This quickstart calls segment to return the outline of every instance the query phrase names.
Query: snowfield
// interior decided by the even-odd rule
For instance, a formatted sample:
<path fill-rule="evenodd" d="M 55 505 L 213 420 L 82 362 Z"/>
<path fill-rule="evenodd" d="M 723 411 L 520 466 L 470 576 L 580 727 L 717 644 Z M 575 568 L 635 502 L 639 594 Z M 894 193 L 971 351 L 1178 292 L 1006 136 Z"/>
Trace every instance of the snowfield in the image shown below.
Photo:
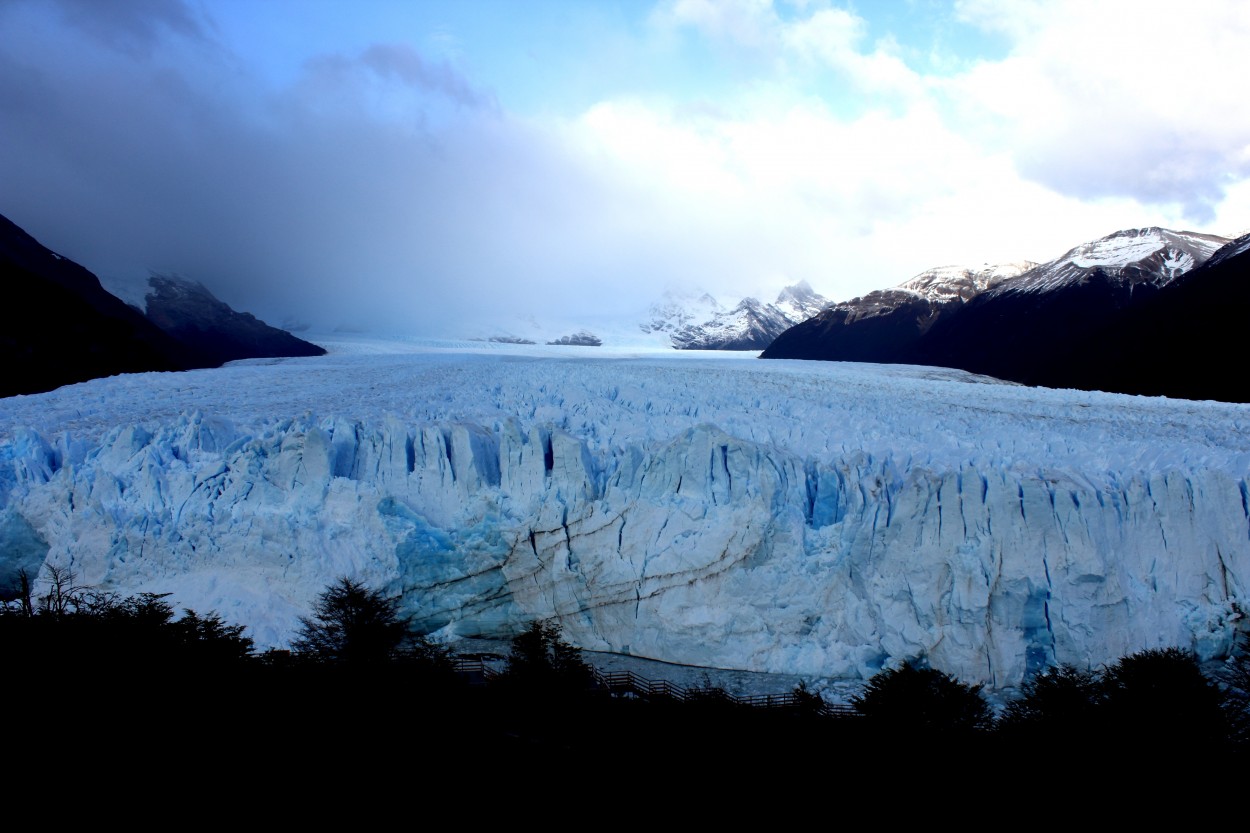
<path fill-rule="evenodd" d="M 1250 406 L 1026 388 L 938 368 L 753 359 L 756 354 L 659 352 L 335 336 L 305 336 L 332 351 L 324 357 L 240 362 L 216 370 L 122 376 L 0 401 L 0 584 L 22 566 L 68 566 L 82 581 L 122 592 L 169 592 L 174 603 L 246 624 L 259 647 L 284 646 L 324 585 L 344 573 L 388 589 L 429 629 L 446 636 L 505 637 L 530 619 L 558 616 L 571 640 L 585 648 L 691 665 L 856 680 L 911 657 L 990 688 L 1016 687 L 1029 672 L 1059 661 L 1094 667 L 1141 648 L 1180 645 L 1210 660 L 1226 653 L 1240 627 L 1250 574 L 1247 480 L 1250 460 Z"/>

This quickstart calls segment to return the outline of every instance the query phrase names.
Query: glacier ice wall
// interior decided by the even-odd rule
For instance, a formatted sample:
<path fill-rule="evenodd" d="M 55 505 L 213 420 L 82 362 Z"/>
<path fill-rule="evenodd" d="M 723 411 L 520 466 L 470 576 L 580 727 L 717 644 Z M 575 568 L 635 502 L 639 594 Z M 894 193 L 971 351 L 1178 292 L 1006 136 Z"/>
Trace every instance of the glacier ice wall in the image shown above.
<path fill-rule="evenodd" d="M 408 368 L 403 389 L 386 387 L 367 408 L 334 372 L 284 382 L 299 364 L 225 369 L 219 403 L 199 387 L 188 401 L 210 407 L 185 411 L 171 388 L 168 415 L 125 404 L 151 400 L 167 374 L 78 385 L 79 409 L 108 416 L 12 430 L 0 440 L 0 541 L 12 564 L 46 563 L 71 568 L 81 582 L 126 592 L 170 592 L 175 603 L 246 624 L 260 647 L 285 645 L 323 586 L 350 574 L 397 595 L 426 630 L 463 635 L 508 635 L 528 620 L 555 616 L 580 646 L 688 664 L 839 678 L 868 678 L 885 664 L 917 656 L 968 681 L 1015 687 L 1030 671 L 1059 661 L 1094 667 L 1142 647 L 1182 645 L 1209 659 L 1226 653 L 1239 628 L 1250 576 L 1250 531 L 1241 407 L 1030 391 L 927 370 L 807 369 L 794 362 L 762 372 L 745 363 L 566 363 L 552 369 L 550 359 L 449 363 L 443 357 Z M 335 415 L 259 419 L 232 415 L 283 407 L 284 383 Z M 36 424 L 39 405 L 57 414 L 60 401 L 19 396 L 3 416 Z M 347 364 L 354 379 L 368 365 Z"/>

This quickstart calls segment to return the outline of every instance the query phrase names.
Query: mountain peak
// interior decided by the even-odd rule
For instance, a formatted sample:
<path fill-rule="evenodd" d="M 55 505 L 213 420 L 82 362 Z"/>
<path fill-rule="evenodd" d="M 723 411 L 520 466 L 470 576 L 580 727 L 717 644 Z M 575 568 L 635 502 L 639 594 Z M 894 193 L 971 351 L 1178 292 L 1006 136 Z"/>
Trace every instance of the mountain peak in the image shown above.
<path fill-rule="evenodd" d="M 783 288 L 777 297 L 776 303 L 780 304 L 785 302 L 798 300 L 803 301 L 816 297 L 820 297 L 805 280 L 802 280 L 792 285 Z"/>
<path fill-rule="evenodd" d="M 650 319 L 640 325 L 643 332 L 666 332 L 673 347 L 681 349 L 732 350 L 763 350 L 784 330 L 818 313 L 829 302 L 813 291 L 804 280 L 782 290 L 774 303 L 765 303 L 754 297 L 745 297 L 730 309 L 726 309 L 708 294 L 680 304 L 672 293 L 665 293 L 662 301 L 651 308 Z"/>
<path fill-rule="evenodd" d="M 899 285 L 897 289 L 913 292 L 928 300 L 943 303 L 957 298 L 965 301 L 985 290 L 1024 273 L 1038 265 L 1030 261 L 1017 261 L 1000 264 L 983 264 L 977 267 L 961 266 L 942 266 L 927 270 Z"/>
<path fill-rule="evenodd" d="M 1135 229 L 1124 229 L 1075 247 L 1056 259 L 1037 267 L 1019 278 L 1004 284 L 1000 291 L 1050 291 L 1065 284 L 1080 282 L 1096 269 L 1119 282 L 1134 284 L 1144 281 L 1162 285 L 1202 264 L 1230 240 L 1214 235 L 1149 226 Z"/>
<path fill-rule="evenodd" d="M 1227 244 L 1219 249 L 1207 262 L 1213 266 L 1231 257 L 1242 254 L 1250 250 L 1250 232 L 1246 232 L 1233 239 Z"/>
<path fill-rule="evenodd" d="M 178 276 L 153 273 L 149 278 L 150 290 L 145 298 L 147 318 L 162 330 L 195 351 L 199 361 L 210 367 L 237 359 L 321 355 L 324 349 L 268 325 L 251 314 L 237 311 L 218 299 L 201 283 Z"/>

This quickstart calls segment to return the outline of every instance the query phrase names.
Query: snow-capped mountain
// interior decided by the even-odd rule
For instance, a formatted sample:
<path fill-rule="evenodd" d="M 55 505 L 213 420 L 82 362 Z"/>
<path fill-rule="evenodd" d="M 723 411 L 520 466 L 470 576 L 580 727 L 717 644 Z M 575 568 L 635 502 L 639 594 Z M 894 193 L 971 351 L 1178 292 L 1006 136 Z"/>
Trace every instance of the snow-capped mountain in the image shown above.
<path fill-rule="evenodd" d="M 763 353 L 764 358 L 817 358 L 835 360 L 890 362 L 912 362 L 916 345 L 942 315 L 948 315 L 973 297 L 1036 266 L 1031 261 L 975 267 L 946 266 L 928 270 L 891 289 L 880 290 L 829 306 L 818 314 L 779 334 Z"/>
<path fill-rule="evenodd" d="M 79 582 L 121 593 L 170 593 L 169 603 L 244 624 L 260 648 L 286 645 L 324 586 L 346 575 L 398 597 L 404 610 L 441 635 L 511 635 L 530 621 L 555 616 L 578 646 L 692 665 L 858 681 L 909 658 L 992 688 L 1017 686 L 1033 671 L 1060 662 L 1091 669 L 1145 647 L 1179 646 L 1210 660 L 1227 654 L 1245 623 L 1250 566 L 1245 500 L 1250 442 L 1246 407 L 1009 386 L 951 370 L 841 363 L 763 361 L 678 351 L 632 359 L 603 348 L 570 358 L 567 348 L 480 343 L 463 351 L 409 342 L 386 351 L 238 364 L 192 374 L 140 374 L 101 379 L 40 395 L 0 400 L 0 579 L 45 564 L 73 570 Z"/>
<path fill-rule="evenodd" d="M 1193 273 L 1229 241 L 1216 235 L 1151 228 L 1121 231 L 1073 248 L 1055 260 L 987 282 L 982 289 L 945 304 L 906 295 L 900 287 L 837 306 L 779 336 L 763 357 L 892 362 L 952 367 L 1026 384 L 1146 393 L 1168 392 L 1152 384 L 1132 384 L 1116 376 L 1107 360 L 1111 352 L 1119 352 L 1110 335 L 1152 303 L 1152 299 Z M 1137 327 L 1133 349 L 1158 364 L 1145 347 L 1170 339 L 1166 316 L 1154 316 L 1158 328 L 1150 334 Z M 1192 395 L 1199 389 L 1188 383 L 1172 390 L 1172 395 Z M 1116 364 L 1141 381 L 1126 358 Z M 1191 305 L 1177 305 L 1189 315 L 1204 315 Z M 1220 384 L 1221 396 L 1228 396 L 1228 386 Z"/>
<path fill-rule="evenodd" d="M 1162 286 L 1206 261 L 1217 250 L 1229 242 L 1227 238 L 1207 234 L 1148 227 L 1140 229 L 1123 230 L 1076 247 L 1054 260 L 1036 267 L 1012 281 L 995 287 L 997 292 L 1052 292 L 1064 286 L 1080 283 L 1096 271 L 1122 284 L 1133 285 L 1144 282 Z"/>
<path fill-rule="evenodd" d="M 815 292 L 806 281 L 801 281 L 797 284 L 784 288 L 773 304 L 783 315 L 797 323 L 816 315 L 830 303 L 828 299 Z"/>
<path fill-rule="evenodd" d="M 505 326 L 497 322 L 480 327 L 473 337 L 477 340 L 500 343 L 587 346 L 601 345 L 647 351 L 672 349 L 711 350 L 761 350 L 779 333 L 819 311 L 828 302 L 803 281 L 780 291 L 774 302 L 765 304 L 750 296 L 731 306 L 704 290 L 688 291 L 669 289 L 640 316 L 637 309 L 608 309 L 594 315 L 568 316 L 558 321 L 559 310 L 549 311 L 542 322 L 531 315 Z"/>
<path fill-rule="evenodd" d="M 1243 374 L 1232 369 L 1245 347 L 1245 310 L 1250 309 L 1250 233 L 1223 246 L 1203 264 L 1178 277 L 1128 310 L 1079 346 L 1081 361 L 1072 363 L 1066 377 L 1075 387 L 1191 399 L 1210 399 L 1250 403 L 1250 385 Z"/>
<path fill-rule="evenodd" d="M 639 327 L 645 333 L 658 332 L 667 333 L 673 348 L 694 350 L 761 350 L 768 346 L 778 334 L 819 312 L 829 301 L 815 292 L 805 281 L 784 289 L 773 303 L 765 304 L 752 297 L 745 298 L 731 309 L 724 309 L 711 295 L 704 293 L 691 299 L 667 294 L 663 300 L 652 307 L 647 319 Z"/>
<path fill-rule="evenodd" d="M 639 329 L 645 334 L 656 333 L 670 334 L 690 325 L 709 320 L 725 310 L 710 293 L 704 292 L 685 293 L 670 289 L 665 291 L 662 297 L 651 306 L 644 321 L 639 324 Z"/>
<path fill-rule="evenodd" d="M 1213 254 L 1204 266 L 1211 267 L 1217 266 L 1227 260 L 1250 252 L 1250 231 L 1232 240 Z"/>
<path fill-rule="evenodd" d="M 1035 268 L 1038 264 L 1028 261 L 1021 261 L 1005 264 L 985 265 L 978 267 L 945 266 L 928 270 L 899 285 L 895 290 L 914 293 L 929 301 L 940 303 L 955 301 L 966 301 L 986 290 Z"/>
<path fill-rule="evenodd" d="M 958 368 L 1033 385 L 1087 387 L 1083 380 L 1099 360 L 1098 346 L 1110 328 L 1204 261 L 1229 240 L 1208 235 L 1148 228 L 1118 232 L 1074 248 L 1060 257 L 983 292 L 934 326 L 919 346 L 918 363 Z M 1120 388 L 1110 378 L 1098 387 Z"/>

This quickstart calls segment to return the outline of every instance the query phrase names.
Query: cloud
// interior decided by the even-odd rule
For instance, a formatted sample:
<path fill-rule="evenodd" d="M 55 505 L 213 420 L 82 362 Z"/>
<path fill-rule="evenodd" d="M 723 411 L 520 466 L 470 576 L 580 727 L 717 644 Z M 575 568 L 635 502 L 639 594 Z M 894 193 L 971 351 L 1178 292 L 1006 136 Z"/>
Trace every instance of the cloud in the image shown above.
<path fill-rule="evenodd" d="M 675 0 L 660 5 L 653 18 L 661 26 L 692 31 L 709 40 L 767 56 L 780 74 L 831 71 L 843 86 L 836 99 L 844 102 L 852 90 L 859 97 L 851 112 L 942 106 L 949 129 L 982 146 L 987 154 L 1007 153 L 1023 177 L 1077 199 L 1129 198 L 1154 206 L 1175 206 L 1193 223 L 1211 223 L 1231 184 L 1250 176 L 1250 110 L 1237 106 L 1242 79 L 1250 75 L 1250 5 L 1222 0 L 1120 2 L 1116 0 L 1029 0 L 1008 4 L 986 0 L 962 0 L 954 5 L 951 18 L 1007 38 L 1010 50 L 1004 59 L 982 59 L 965 72 L 926 77 L 908 65 L 898 44 L 887 38 L 869 44 L 867 22 L 848 9 L 822 2 L 788 3 L 751 0 L 717 3 L 700 0 Z"/>
<path fill-rule="evenodd" d="M 796 112 L 776 125 L 692 120 L 667 110 L 609 102 L 573 119 L 526 120 L 500 111 L 490 91 L 408 47 L 384 44 L 314 57 L 294 85 L 269 90 L 245 73 L 222 69 L 242 63 L 226 53 L 186 62 L 101 51 L 44 21 L 24 49 L 0 57 L 0 102 L 6 102 L 12 154 L 0 161 L 0 191 L 10 196 L 1 210 L 51 246 L 110 279 L 167 270 L 202 281 L 227 302 L 279 321 L 289 315 L 326 323 L 352 322 L 426 331 L 454 330 L 465 321 L 489 322 L 529 316 L 573 319 L 605 310 L 644 309 L 669 286 L 702 285 L 732 297 L 819 274 L 820 251 L 809 244 L 828 216 L 805 217 L 809 204 L 826 199 L 820 117 Z M 52 40 L 78 54 L 78 60 L 50 64 L 40 59 Z M 812 143 L 790 138 L 783 155 L 768 150 L 789 129 L 812 132 Z M 851 202 L 865 206 L 891 197 L 866 184 Z"/>
<path fill-rule="evenodd" d="M 174 35 L 187 40 L 200 41 L 210 39 L 210 29 L 191 5 L 177 0 L 110 0 L 106 4 L 93 0 L 50 0 L 49 5 L 55 8 L 65 24 L 86 34 L 99 43 L 135 56 L 145 56 L 153 53 L 167 35 Z"/>
<path fill-rule="evenodd" d="M 202 281 L 226 302 L 279 322 L 289 314 L 325 324 L 361 323 L 426 332 L 484 332 L 530 317 L 574 323 L 601 312 L 641 311 L 668 287 L 705 287 L 722 297 L 771 293 L 801 279 L 837 300 L 895 284 L 936 265 L 1056 257 L 1075 244 L 1125 227 L 1217 216 L 1247 205 L 1245 120 L 1222 70 L 1241 61 L 1209 29 L 1219 21 L 1237 41 L 1238 14 L 1200 5 L 1193 26 L 1170 42 L 1188 57 L 1207 41 L 1211 52 L 1180 63 L 1128 56 L 1157 53 L 1158 25 L 1099 18 L 1081 4 L 961 5 L 960 14 L 1011 39 L 1007 56 L 929 77 L 908 66 L 891 40 L 869 41 L 865 21 L 831 4 L 663 3 L 635 41 L 614 36 L 614 61 L 652 58 L 664 51 L 647 38 L 692 37 L 752 56 L 749 83 L 721 86 L 705 96 L 677 86 L 621 92 L 619 83 L 576 112 L 514 113 L 487 80 L 401 40 L 374 40 L 306 56 L 298 79 L 268 85 L 219 39 L 212 21 L 171 3 L 107 36 L 92 24 L 65 22 L 60 6 L 0 1 L 0 24 L 25 33 L 0 49 L 0 114 L 7 149 L 0 157 L 0 210 L 50 246 L 108 278 L 168 270 Z M 566 45 L 588 68 L 596 43 Z"/>
<path fill-rule="evenodd" d="M 852 121 L 843 119 L 812 99 L 776 113 L 771 107 L 756 112 L 741 104 L 733 115 L 695 113 L 633 101 L 605 103 L 590 110 L 574 127 L 585 148 L 602 155 L 601 164 L 635 191 L 628 209 L 639 217 L 639 237 L 706 285 L 744 292 L 772 289 L 803 277 L 838 300 L 896 284 L 937 265 L 1050 259 L 1073 245 L 1121 228 L 1126 217 L 1148 224 L 1162 219 L 1124 201 L 1109 200 L 1088 207 L 1019 177 L 1008 154 L 985 155 L 977 143 L 948 128 L 936 109 L 916 106 L 898 115 L 878 111 Z M 619 182 L 610 193 L 624 193 Z"/>
<path fill-rule="evenodd" d="M 692 27 L 711 37 L 728 40 L 747 47 L 763 49 L 770 48 L 775 40 L 775 31 L 779 23 L 772 3 L 768 0 L 729 0 L 723 3 L 716 0 L 670 0 L 656 6 L 651 15 L 653 23 L 662 28 Z"/>
<path fill-rule="evenodd" d="M 446 62 L 434 63 L 427 60 L 413 48 L 403 44 L 376 43 L 366 48 L 360 56 L 360 62 L 385 79 L 396 78 L 416 88 L 436 92 L 469 108 L 498 107 L 494 97 L 475 88 L 458 72 Z"/>
<path fill-rule="evenodd" d="M 6 152 L 0 162 L 1 211 L 48 244 L 107 278 L 126 279 L 155 268 L 201 280 L 228 302 L 281 320 L 287 313 L 332 324 L 350 320 L 432 331 L 495 301 L 504 308 L 524 302 L 531 286 L 542 288 L 542 233 L 574 221 L 572 203 L 554 205 L 544 197 L 577 175 L 533 133 L 501 119 L 491 97 L 443 63 L 431 62 L 408 47 L 376 44 L 353 55 L 329 55 L 309 62 L 298 84 L 268 91 L 256 79 L 224 69 L 239 62 L 219 51 L 209 60 L 172 60 L 167 51 L 179 48 L 165 32 L 162 58 L 100 45 L 94 34 L 27 7 L 0 11 L 22 16 L 29 39 L 0 55 L 0 104 L 6 129 Z M 67 60 L 47 62 L 52 43 Z"/>
<path fill-rule="evenodd" d="M 707 0 L 672 0 L 657 7 L 652 16 L 653 24 L 664 30 L 693 30 L 706 39 L 757 55 L 782 76 L 820 77 L 821 73 L 830 73 L 863 94 L 917 96 L 924 87 L 920 78 L 899 56 L 896 43 L 887 38 L 868 45 L 868 28 L 864 20 L 848 10 L 820 2 L 792 2 L 774 3 L 767 0 L 730 0 L 724 3 Z"/>
<path fill-rule="evenodd" d="M 971 21 L 1007 34 L 1014 40 L 1010 54 L 1001 61 L 987 62 L 950 84 L 946 92 L 1011 150 L 1021 174 L 1076 198 L 1129 197 L 1151 205 L 1177 204 L 1192 222 L 1210 223 L 1230 184 L 1250 176 L 1250 111 L 1237 104 L 1250 71 L 1250 6 L 1237 2 L 1077 2 L 1060 0 L 1020 4 L 966 3 L 960 9 Z"/>

